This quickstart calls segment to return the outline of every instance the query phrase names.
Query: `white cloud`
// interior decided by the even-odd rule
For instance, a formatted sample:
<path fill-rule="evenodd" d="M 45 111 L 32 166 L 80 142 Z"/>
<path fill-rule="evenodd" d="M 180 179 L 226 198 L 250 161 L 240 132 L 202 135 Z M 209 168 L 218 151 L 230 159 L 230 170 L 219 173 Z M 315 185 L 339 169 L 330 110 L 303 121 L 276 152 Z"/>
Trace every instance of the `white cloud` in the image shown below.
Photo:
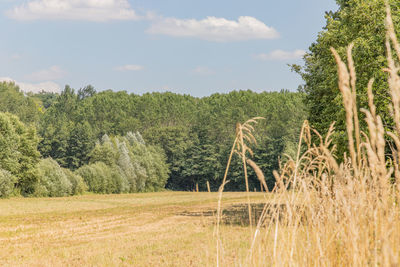
<path fill-rule="evenodd" d="M 212 75 L 216 73 L 212 70 L 206 67 L 199 66 L 197 67 L 192 71 L 194 74 L 203 75 Z"/>
<path fill-rule="evenodd" d="M 0 82 L 12 82 L 19 86 L 20 90 L 27 93 L 28 92 L 38 93 L 42 91 L 48 92 L 59 93 L 61 92 L 61 87 L 57 84 L 53 82 L 49 81 L 40 83 L 32 83 L 18 82 L 8 77 L 0 77 Z"/>
<path fill-rule="evenodd" d="M 291 60 L 298 59 L 302 58 L 305 54 L 306 52 L 303 50 L 301 50 L 297 49 L 299 50 L 289 51 L 279 50 L 275 50 L 267 54 L 263 53 L 261 54 L 255 55 L 255 58 L 262 60 Z"/>
<path fill-rule="evenodd" d="M 210 41 L 222 42 L 247 40 L 254 39 L 271 39 L 278 38 L 279 36 L 278 32 L 273 28 L 266 25 L 262 22 L 253 17 L 246 16 L 242 16 L 236 21 L 228 20 L 224 18 L 208 17 L 202 20 L 190 19 L 184 19 L 168 18 L 157 21 L 148 29 L 148 33 L 155 34 L 160 34 L 177 37 L 188 37 L 197 38 Z"/>
<path fill-rule="evenodd" d="M 58 66 L 53 66 L 48 69 L 41 70 L 25 76 L 26 79 L 33 81 L 37 81 L 56 80 L 65 77 L 66 74 L 67 73 Z"/>
<path fill-rule="evenodd" d="M 100 22 L 114 20 L 136 20 L 140 18 L 132 8 L 127 0 L 31 0 L 6 12 L 6 14 L 11 18 L 18 20 L 82 20 Z"/>
<path fill-rule="evenodd" d="M 144 69 L 144 67 L 140 65 L 132 65 L 128 64 L 130 65 L 119 66 L 115 68 L 115 70 L 120 71 L 139 71 Z"/>

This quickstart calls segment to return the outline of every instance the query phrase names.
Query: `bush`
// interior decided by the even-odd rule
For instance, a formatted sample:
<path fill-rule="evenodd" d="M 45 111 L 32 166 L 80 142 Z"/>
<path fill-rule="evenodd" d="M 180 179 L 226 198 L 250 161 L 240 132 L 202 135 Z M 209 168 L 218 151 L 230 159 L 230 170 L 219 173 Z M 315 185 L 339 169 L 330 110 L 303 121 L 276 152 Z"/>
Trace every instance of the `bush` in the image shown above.
<path fill-rule="evenodd" d="M 38 165 L 39 173 L 39 181 L 36 186 L 34 196 L 53 197 L 59 197 L 68 196 L 73 193 L 73 185 L 66 175 L 65 170 L 60 167 L 56 161 L 50 158 L 48 158 L 40 161 Z"/>
<path fill-rule="evenodd" d="M 143 167 L 139 165 L 137 161 L 133 160 L 129 152 L 125 142 L 119 144 L 118 150 L 119 154 L 119 158 L 117 162 L 118 166 L 121 171 L 121 175 L 128 181 L 129 185 L 129 192 L 139 192 L 144 190 L 146 177 L 147 176 L 146 171 Z"/>
<path fill-rule="evenodd" d="M 80 175 L 74 173 L 68 169 L 63 168 L 62 170 L 72 185 L 72 195 L 74 195 L 83 194 L 87 189 L 87 187 L 83 179 Z"/>
<path fill-rule="evenodd" d="M 94 164 L 89 164 L 91 165 L 85 165 L 80 168 L 75 172 L 83 178 L 88 187 L 88 190 L 92 192 L 99 193 L 101 190 L 100 180 L 97 176 L 97 174 L 96 170 L 92 165 Z"/>
<path fill-rule="evenodd" d="M 121 171 L 115 166 L 113 167 L 109 166 L 102 162 L 97 162 L 92 164 L 86 165 L 78 169 L 76 173 L 82 177 L 87 185 L 89 191 L 96 193 L 108 194 L 113 193 L 121 193 L 128 192 L 129 187 L 128 182 L 125 177 L 121 175 Z"/>
<path fill-rule="evenodd" d="M 116 186 L 116 190 L 115 193 L 129 193 L 130 191 L 130 185 L 128 180 L 126 176 L 124 176 L 122 171 L 120 167 L 119 166 L 115 166 L 111 168 L 112 181 L 113 180 Z"/>
<path fill-rule="evenodd" d="M 146 144 L 139 133 L 133 133 L 129 132 L 125 137 L 113 137 L 111 138 L 106 135 L 103 136 L 102 140 L 97 143 L 91 154 L 91 163 L 103 163 L 99 165 L 92 164 L 87 168 L 83 168 L 80 173 L 89 186 L 89 190 L 94 192 L 109 193 L 112 189 L 112 193 L 156 191 L 164 188 L 169 174 L 168 166 L 163 152 L 155 147 Z M 107 180 L 109 180 L 110 189 L 104 187 Z M 98 174 L 99 168 L 103 170 Z M 107 174 L 110 177 L 103 177 Z"/>
<path fill-rule="evenodd" d="M 7 171 L 2 169 L 0 169 L 0 198 L 6 198 L 10 196 L 13 192 L 15 183 L 17 179 L 13 176 Z"/>

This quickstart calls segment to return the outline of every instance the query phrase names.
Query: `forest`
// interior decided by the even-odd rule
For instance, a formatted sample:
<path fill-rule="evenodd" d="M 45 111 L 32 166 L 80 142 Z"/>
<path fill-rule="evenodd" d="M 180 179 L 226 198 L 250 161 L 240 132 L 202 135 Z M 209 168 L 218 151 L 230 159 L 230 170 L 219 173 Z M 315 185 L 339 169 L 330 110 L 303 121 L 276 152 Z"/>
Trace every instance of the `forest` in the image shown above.
<path fill-rule="evenodd" d="M 252 116 L 260 116 L 266 118 L 258 124 L 257 144 L 254 148 L 254 159 L 266 175 L 268 186 L 272 189 L 275 181 L 271 172 L 279 168 L 279 160 L 284 154 L 293 155 L 302 121 L 306 118 L 303 93 L 286 91 L 270 92 L 234 91 L 228 94 L 216 94 L 201 98 L 167 92 L 138 95 L 124 91 L 116 92 L 110 90 L 98 92 L 90 85 L 76 90 L 68 86 L 59 94 L 52 93 L 24 94 L 15 84 L 2 82 L 0 86 L 0 105 L 2 129 L 1 142 L 3 148 L 0 160 L 3 179 L 0 192 L 2 197 L 13 195 L 34 196 L 64 196 L 82 193 L 86 190 L 97 193 L 151 192 L 165 189 L 187 191 L 193 191 L 198 186 L 200 191 L 206 191 L 207 181 L 214 192 L 220 184 L 235 131 L 235 124 Z M 244 191 L 241 174 L 242 163 L 237 158 L 233 163 L 233 170 L 227 190 L 234 191 Z M 251 189 L 260 190 L 260 185 L 254 173 L 250 172 Z"/>
<path fill-rule="evenodd" d="M 296 92 L 285 90 L 273 92 L 254 92 L 250 90 L 239 90 L 224 94 L 216 93 L 202 98 L 168 92 L 138 94 L 112 90 L 98 91 L 91 85 L 76 89 L 66 85 L 60 94 L 43 92 L 35 94 L 22 92 L 14 83 L 0 82 L 1 141 L 0 162 L 1 171 L 0 196 L 20 195 L 27 196 L 64 196 L 86 191 L 101 193 L 117 193 L 158 191 L 164 189 L 190 191 L 197 189 L 207 191 L 207 181 L 214 192 L 220 186 L 231 146 L 235 136 L 236 123 L 243 122 L 252 117 L 264 117 L 258 124 L 255 137 L 258 143 L 252 145 L 253 159 L 265 175 L 269 191 L 276 184 L 272 172 L 279 169 L 286 160 L 295 157 L 301 126 L 306 118 L 318 132 L 326 133 L 333 121 L 336 129 L 333 137 L 337 150 L 336 156 L 340 161 L 348 150 L 347 146 L 345 110 L 341 103 L 343 98 L 338 87 L 336 64 L 329 47 L 336 47 L 340 56 L 346 56 L 347 45 L 353 41 L 354 69 L 359 74 L 357 80 L 357 123 L 363 133 L 368 131 L 363 109 L 368 108 L 367 86 L 370 78 L 374 78 L 374 91 L 377 113 L 382 117 L 385 130 L 392 130 L 394 125 L 388 103 L 390 96 L 385 73 L 381 71 L 385 66 L 385 10 L 383 1 L 337 1 L 339 10 L 325 13 L 326 25 L 304 57 L 304 66 L 291 65 L 292 70 L 300 75 L 304 82 Z M 238 157 L 234 156 L 227 191 L 241 191 L 245 189 L 243 183 L 243 167 Z M 260 184 L 253 171 L 249 168 L 249 189 L 261 191 Z M 392 4 L 394 25 L 399 26 L 398 6 Z M 387 139 L 390 148 L 392 143 Z"/>

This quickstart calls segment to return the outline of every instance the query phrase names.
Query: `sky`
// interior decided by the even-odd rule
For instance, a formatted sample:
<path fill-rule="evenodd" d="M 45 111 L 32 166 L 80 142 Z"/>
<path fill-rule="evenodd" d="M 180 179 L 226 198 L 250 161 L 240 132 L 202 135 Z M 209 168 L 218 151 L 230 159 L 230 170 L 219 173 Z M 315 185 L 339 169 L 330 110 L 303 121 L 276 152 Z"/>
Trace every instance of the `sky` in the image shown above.
<path fill-rule="evenodd" d="M 200 0 L 0 0 L 0 81 L 15 81 L 23 91 L 41 91 L 60 92 L 66 84 L 78 89 L 90 84 L 98 91 L 110 89 L 117 91 L 124 90 L 130 93 L 162 92 L 168 91 L 202 97 L 215 93 L 225 93 L 233 90 L 276 91 L 283 89 L 295 91 L 302 82 L 301 78 L 290 70 L 289 64 L 302 64 L 302 57 L 325 24 L 324 11 L 337 10 L 335 0 Z"/>

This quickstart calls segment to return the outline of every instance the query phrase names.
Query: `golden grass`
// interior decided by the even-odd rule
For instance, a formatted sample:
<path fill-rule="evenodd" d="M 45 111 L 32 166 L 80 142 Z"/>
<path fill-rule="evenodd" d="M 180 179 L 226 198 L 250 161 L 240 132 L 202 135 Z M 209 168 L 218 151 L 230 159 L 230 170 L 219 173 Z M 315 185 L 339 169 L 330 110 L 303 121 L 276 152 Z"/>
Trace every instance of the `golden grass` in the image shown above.
<path fill-rule="evenodd" d="M 198 193 L 165 192 L 158 193 L 123 195 L 91 195 L 63 198 L 15 198 L 0 201 L 0 266 L 168 266 L 213 266 L 216 260 L 213 232 L 214 228 L 214 217 L 188 216 L 181 215 L 182 211 L 193 212 L 209 210 L 215 210 L 217 205 L 217 193 Z M 248 231 L 246 227 L 222 225 L 221 230 L 224 235 L 224 261 L 232 266 L 245 253 L 248 246 Z M 235 203 L 247 203 L 247 193 L 226 193 L 223 200 L 225 206 Z M 262 193 L 250 193 L 252 202 L 263 202 L 264 197 Z"/>
<path fill-rule="evenodd" d="M 240 266 L 400 266 L 400 260 L 400 118 L 400 46 L 397 40 L 390 14 L 390 10 L 387 3 L 387 52 L 388 68 L 384 70 L 389 74 L 388 81 L 392 102 L 390 106 L 395 124 L 393 131 L 385 132 L 381 118 L 376 112 L 373 96 L 373 79 L 368 85 L 369 110 L 362 109 L 368 128 L 367 132 L 360 132 L 356 94 L 356 74 L 352 54 L 352 43 L 347 49 L 347 65 L 335 49 L 331 49 L 338 66 L 339 88 L 343 98 L 343 103 L 346 113 L 346 121 L 349 157 L 344 154 L 344 162 L 337 162 L 335 155 L 336 150 L 331 138 L 334 128 L 334 123 L 325 137 L 313 129 L 306 121 L 302 127 L 298 151 L 296 159 L 289 158 L 280 171 L 274 173 L 277 181 L 272 197 L 267 200 L 262 214 L 247 252 L 240 261 Z M 391 146 L 392 158 L 385 155 L 387 141 L 392 141 L 395 145 Z M 216 265 L 224 265 L 224 262 L 217 259 Z M 385 140 L 385 134 L 389 135 L 392 140 Z M 301 153 L 302 146 L 307 148 L 305 152 Z M 394 58 L 392 47 L 397 54 Z"/>

